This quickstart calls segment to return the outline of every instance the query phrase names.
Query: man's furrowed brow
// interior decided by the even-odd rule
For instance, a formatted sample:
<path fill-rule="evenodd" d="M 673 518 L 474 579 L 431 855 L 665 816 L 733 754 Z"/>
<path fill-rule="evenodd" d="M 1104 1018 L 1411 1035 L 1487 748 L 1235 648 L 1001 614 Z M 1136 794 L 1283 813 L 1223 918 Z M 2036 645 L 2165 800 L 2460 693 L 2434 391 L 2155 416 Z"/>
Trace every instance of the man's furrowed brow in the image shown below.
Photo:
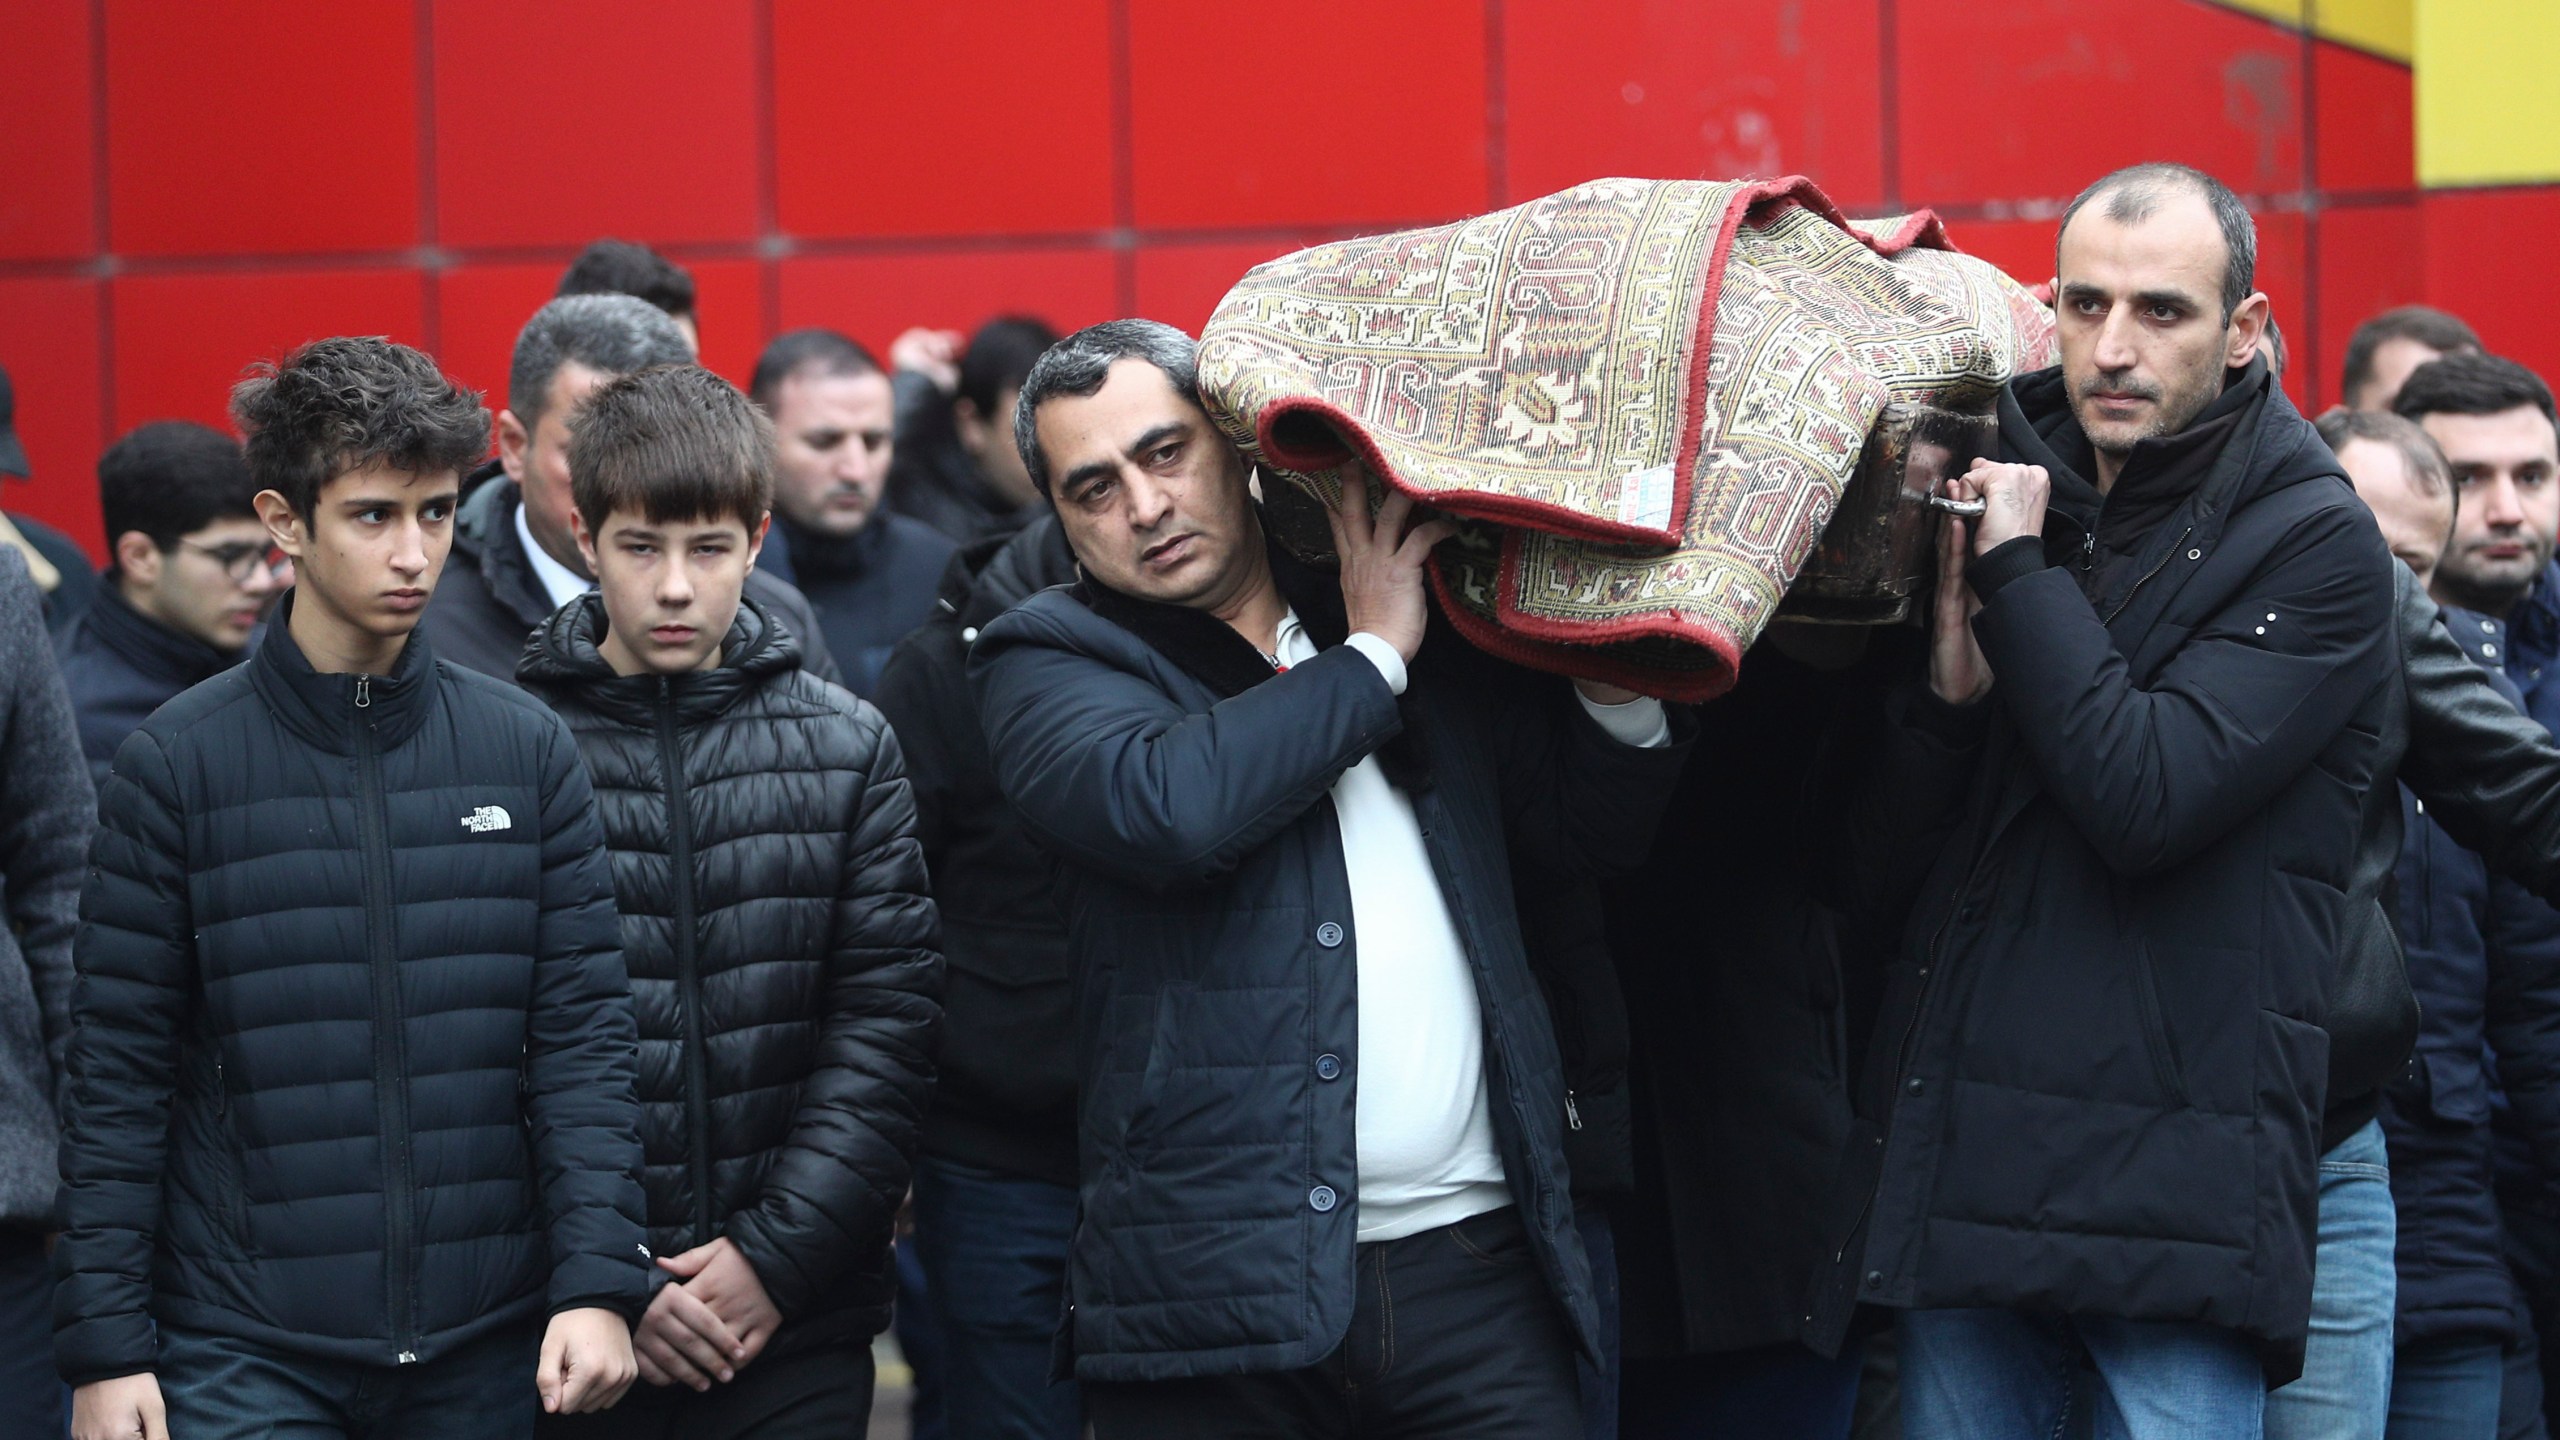
<path fill-rule="evenodd" d="M 1132 460 L 1139 459 L 1171 440 L 1187 437 L 1191 429 L 1189 422 L 1182 420 L 1170 420 L 1149 428 L 1127 447 L 1126 454 Z"/>

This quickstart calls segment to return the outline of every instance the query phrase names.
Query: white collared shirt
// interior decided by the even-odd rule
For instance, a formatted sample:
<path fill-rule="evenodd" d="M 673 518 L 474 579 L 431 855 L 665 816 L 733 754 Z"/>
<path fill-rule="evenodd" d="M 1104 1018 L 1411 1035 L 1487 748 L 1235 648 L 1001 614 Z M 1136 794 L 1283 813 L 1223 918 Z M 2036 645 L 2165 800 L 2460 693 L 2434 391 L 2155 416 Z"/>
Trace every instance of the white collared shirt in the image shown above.
<path fill-rule="evenodd" d="M 1331 789 L 1351 893 L 1359 1019 L 1356 1092 L 1357 1240 L 1363 1243 L 1406 1237 L 1514 1203 L 1494 1141 L 1484 1066 L 1484 1038 L 1475 979 L 1433 868 L 1410 798 L 1388 781 L 1374 754 L 1347 770 Z M 1669 742 L 1668 724 L 1660 702 L 1649 698 L 1606 707 L 1583 698 L 1585 709 L 1620 741 L 1649 748 Z M 1363 631 L 1346 641 L 1372 661 L 1397 695 L 1407 686 L 1406 665 L 1390 643 Z M 1314 659 L 1319 650 L 1292 611 L 1278 626 L 1276 658 L 1284 667 Z"/>
<path fill-rule="evenodd" d="M 520 500 L 515 513 L 515 525 L 521 544 L 554 610 L 585 594 L 593 588 L 592 584 L 552 557 L 535 539 L 530 529 L 525 504 Z"/>

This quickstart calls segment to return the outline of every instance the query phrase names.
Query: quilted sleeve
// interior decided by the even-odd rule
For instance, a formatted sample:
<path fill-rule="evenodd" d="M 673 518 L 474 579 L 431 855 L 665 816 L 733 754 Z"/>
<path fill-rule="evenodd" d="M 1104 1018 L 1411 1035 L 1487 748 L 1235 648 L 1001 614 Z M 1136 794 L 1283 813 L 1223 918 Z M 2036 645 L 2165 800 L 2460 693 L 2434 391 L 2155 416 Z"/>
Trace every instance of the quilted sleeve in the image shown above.
<path fill-rule="evenodd" d="M 823 1303 L 851 1273 L 874 1266 L 890 1241 L 893 1219 L 906 1194 L 930 1087 L 944 981 L 938 922 L 915 833 L 915 810 L 896 737 L 874 709 L 860 702 L 853 723 L 867 730 L 870 759 L 849 826 L 851 839 L 836 899 L 817 1064 L 804 1084 L 789 1136 L 773 1157 L 755 1202 L 730 1218 L 725 1231 L 747 1257 L 786 1322 Z"/>
<path fill-rule="evenodd" d="M 607 849 L 590 784 L 565 725 L 544 715 L 541 907 L 531 1009 L 527 1019 L 528 1115 L 552 1250 L 551 1311 L 593 1306 L 615 1309 L 634 1321 L 645 1307 L 653 1271 L 645 1244 L 634 1011 L 621 952 Z"/>
<path fill-rule="evenodd" d="M 157 1346 L 149 1309 L 152 1261 L 161 1220 L 162 1180 L 181 1035 L 194 986 L 195 952 L 185 867 L 185 825 L 172 767 L 157 738 L 145 731 L 127 738 L 110 771 L 80 910 L 63 1101 L 58 1240 L 54 1249 L 56 1362 L 64 1381 L 72 1386 L 152 1370 Z"/>

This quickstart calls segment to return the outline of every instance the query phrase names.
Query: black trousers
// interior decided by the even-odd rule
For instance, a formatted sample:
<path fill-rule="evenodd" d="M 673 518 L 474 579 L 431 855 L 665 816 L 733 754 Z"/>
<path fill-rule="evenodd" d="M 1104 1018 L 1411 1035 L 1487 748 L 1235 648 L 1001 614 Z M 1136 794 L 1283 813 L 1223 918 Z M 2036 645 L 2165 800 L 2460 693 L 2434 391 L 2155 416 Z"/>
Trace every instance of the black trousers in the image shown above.
<path fill-rule="evenodd" d="M 657 1387 L 638 1381 L 613 1409 L 588 1415 L 539 1418 L 536 1440 L 795 1440 L 860 1440 L 867 1432 L 875 1379 L 870 1350 L 821 1348 L 776 1359 L 760 1357 L 729 1382 L 699 1393 L 684 1386 Z"/>
<path fill-rule="evenodd" d="M 1573 1344 L 1514 1209 L 1506 1208 L 1412 1236 L 1358 1247 L 1356 1310 L 1342 1345 L 1315 1366 L 1286 1372 L 1085 1385 L 1087 1412 L 1097 1440 L 1457 1440 L 1570 1440 L 1583 1432 Z"/>

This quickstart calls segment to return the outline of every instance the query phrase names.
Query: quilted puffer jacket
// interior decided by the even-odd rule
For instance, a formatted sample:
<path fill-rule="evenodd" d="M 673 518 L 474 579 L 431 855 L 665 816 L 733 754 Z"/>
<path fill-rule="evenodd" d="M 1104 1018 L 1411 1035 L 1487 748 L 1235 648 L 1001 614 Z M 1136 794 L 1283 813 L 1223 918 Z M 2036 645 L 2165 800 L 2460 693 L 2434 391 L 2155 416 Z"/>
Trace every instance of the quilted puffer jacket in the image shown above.
<path fill-rule="evenodd" d="M 72 1385 L 151 1370 L 155 1322 L 218 1332 L 317 1359 L 377 1364 L 429 1361 L 501 1327 L 572 1307 L 605 1306 L 635 1317 L 646 1300 L 632 1019 L 595 806 L 568 733 L 529 696 L 436 659 L 414 634 L 388 677 L 316 672 L 293 641 L 288 603 L 251 660 L 179 695 L 124 741 L 104 790 L 77 940 L 55 1264 L 56 1363 Z"/>
<path fill-rule="evenodd" d="M 567 720 L 594 781 L 609 847 L 639 1030 L 647 1211 L 653 1248 L 673 1254 L 726 1234 L 747 1257 L 786 1322 L 770 1353 L 866 1339 L 885 1325 L 893 1286 L 887 1258 L 893 1220 L 907 1188 L 930 1080 L 944 970 L 907 778 L 895 738 L 876 709 L 802 669 L 799 640 L 752 598 L 742 604 L 717 669 L 674 677 L 615 675 L 597 648 L 607 626 L 600 597 L 592 594 L 560 610 L 527 647 L 518 678 Z"/>

